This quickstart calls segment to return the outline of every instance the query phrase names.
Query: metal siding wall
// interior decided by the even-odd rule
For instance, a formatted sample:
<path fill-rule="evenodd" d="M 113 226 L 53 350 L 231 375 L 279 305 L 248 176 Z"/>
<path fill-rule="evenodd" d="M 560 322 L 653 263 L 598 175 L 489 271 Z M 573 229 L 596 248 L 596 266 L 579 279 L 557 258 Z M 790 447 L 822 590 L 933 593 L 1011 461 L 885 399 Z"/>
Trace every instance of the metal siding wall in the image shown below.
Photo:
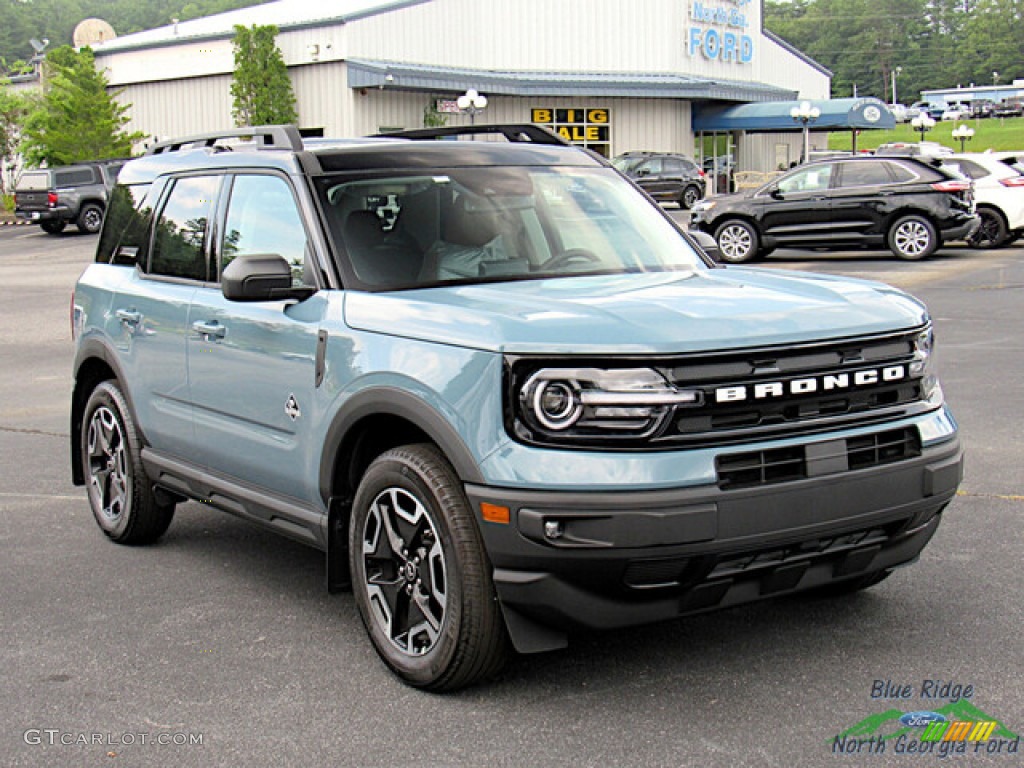
<path fill-rule="evenodd" d="M 150 137 L 165 139 L 225 128 L 234 125 L 231 115 L 230 76 L 218 76 L 153 83 L 142 83 L 128 86 L 116 96 L 121 104 L 130 104 L 128 131 L 142 131 Z"/>

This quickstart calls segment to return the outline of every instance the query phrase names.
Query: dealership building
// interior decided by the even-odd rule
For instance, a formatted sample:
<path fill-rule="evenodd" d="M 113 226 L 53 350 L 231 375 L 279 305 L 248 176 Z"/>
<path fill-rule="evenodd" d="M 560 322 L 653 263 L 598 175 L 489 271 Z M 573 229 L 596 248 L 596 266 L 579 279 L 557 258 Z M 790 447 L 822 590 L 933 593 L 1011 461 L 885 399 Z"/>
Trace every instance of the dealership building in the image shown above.
<path fill-rule="evenodd" d="M 291 74 L 301 129 L 309 136 L 347 137 L 423 127 L 425 116 L 443 116 L 449 126 L 477 121 L 546 124 L 570 140 L 609 157 L 630 150 L 676 151 L 751 171 L 771 171 L 798 159 L 801 148 L 800 126 L 788 114 L 797 99 L 824 104 L 830 93 L 830 72 L 763 28 L 761 0 L 520 0 L 514 4 L 488 0 L 283 0 L 93 43 L 97 61 L 122 101 L 131 105 L 129 127 L 157 140 L 231 127 L 234 25 L 275 24 L 281 32 L 276 40 Z M 457 97 L 472 89 L 486 97 L 486 108 L 478 115 L 458 110 Z M 863 104 L 848 104 L 838 111 L 840 128 L 865 111 Z"/>

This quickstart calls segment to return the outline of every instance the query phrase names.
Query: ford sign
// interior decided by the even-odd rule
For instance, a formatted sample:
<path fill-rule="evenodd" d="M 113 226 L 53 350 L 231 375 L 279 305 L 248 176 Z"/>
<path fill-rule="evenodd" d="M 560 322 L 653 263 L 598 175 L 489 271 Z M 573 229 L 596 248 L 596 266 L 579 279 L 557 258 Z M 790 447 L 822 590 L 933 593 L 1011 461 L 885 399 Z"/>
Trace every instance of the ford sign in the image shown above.
<path fill-rule="evenodd" d="M 928 711 L 915 711 L 903 715 L 900 719 L 900 723 L 906 726 L 913 727 L 922 728 L 933 722 L 945 722 L 947 718 L 943 715 L 936 712 Z"/>

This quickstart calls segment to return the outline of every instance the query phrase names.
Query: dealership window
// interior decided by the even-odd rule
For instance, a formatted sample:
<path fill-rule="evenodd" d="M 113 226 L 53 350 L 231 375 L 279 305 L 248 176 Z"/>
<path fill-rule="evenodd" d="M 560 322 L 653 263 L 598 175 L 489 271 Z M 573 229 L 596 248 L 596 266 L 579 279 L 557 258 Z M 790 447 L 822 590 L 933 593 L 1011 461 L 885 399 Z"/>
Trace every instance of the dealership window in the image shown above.
<path fill-rule="evenodd" d="M 545 108 L 531 109 L 531 122 L 549 128 L 573 144 L 592 150 L 605 157 L 611 157 L 610 126 L 610 110 L 603 108 Z"/>

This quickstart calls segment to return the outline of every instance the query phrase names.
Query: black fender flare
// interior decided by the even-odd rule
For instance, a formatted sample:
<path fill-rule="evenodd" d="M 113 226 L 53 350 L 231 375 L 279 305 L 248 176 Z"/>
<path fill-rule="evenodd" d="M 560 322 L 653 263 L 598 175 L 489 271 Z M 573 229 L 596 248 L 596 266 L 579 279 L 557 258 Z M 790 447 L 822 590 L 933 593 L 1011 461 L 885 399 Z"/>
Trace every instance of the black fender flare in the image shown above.
<path fill-rule="evenodd" d="M 340 450 L 350 430 L 364 418 L 377 415 L 387 415 L 404 419 L 424 432 L 439 448 L 453 465 L 458 476 L 464 483 L 485 484 L 485 480 L 473 455 L 454 427 L 429 404 L 418 396 L 400 388 L 381 386 L 363 390 L 348 398 L 333 419 L 325 435 L 325 444 L 320 463 L 319 481 L 321 497 L 327 505 L 331 497 L 333 474 Z"/>
<path fill-rule="evenodd" d="M 137 419 L 131 392 L 126 385 L 126 379 L 116 353 L 112 350 L 107 342 L 98 338 L 91 338 L 83 341 L 76 352 L 73 367 L 74 385 L 70 413 L 70 439 L 72 480 L 74 485 L 83 485 L 85 481 L 81 458 L 81 417 L 89 392 L 80 391 L 80 374 L 83 367 L 89 360 L 96 359 L 101 360 L 113 373 L 132 415 L 139 436 L 144 446 L 149 444 Z"/>

